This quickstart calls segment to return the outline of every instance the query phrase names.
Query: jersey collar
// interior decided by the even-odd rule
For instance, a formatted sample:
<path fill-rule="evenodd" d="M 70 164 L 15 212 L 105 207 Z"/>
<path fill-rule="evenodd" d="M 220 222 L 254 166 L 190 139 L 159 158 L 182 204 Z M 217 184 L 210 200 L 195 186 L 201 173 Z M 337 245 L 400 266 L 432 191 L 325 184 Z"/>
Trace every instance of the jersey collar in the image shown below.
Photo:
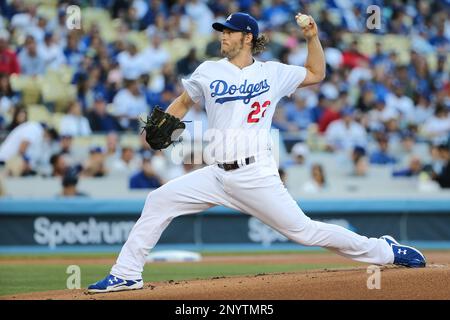
<path fill-rule="evenodd" d="M 230 62 L 228 58 L 222 58 L 224 59 L 220 60 L 227 64 L 231 66 L 237 70 L 239 71 L 243 71 L 254 67 L 260 62 L 253 57 L 252 56 L 253 62 L 253 63 L 248 66 L 247 66 L 243 68 L 242 69 L 237 66 L 234 64 Z"/>

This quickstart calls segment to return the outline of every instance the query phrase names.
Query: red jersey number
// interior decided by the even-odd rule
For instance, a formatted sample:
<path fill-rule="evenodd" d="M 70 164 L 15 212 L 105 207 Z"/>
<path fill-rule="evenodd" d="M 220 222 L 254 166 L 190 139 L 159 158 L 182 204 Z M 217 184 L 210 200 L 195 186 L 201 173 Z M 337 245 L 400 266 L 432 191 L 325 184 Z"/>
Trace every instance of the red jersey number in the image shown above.
<path fill-rule="evenodd" d="M 266 108 L 270 105 L 270 101 L 265 101 L 261 106 L 259 102 L 254 102 L 251 106 L 252 110 L 249 114 L 247 120 L 248 123 L 255 123 L 259 122 L 260 118 L 264 117 L 266 110 Z"/>

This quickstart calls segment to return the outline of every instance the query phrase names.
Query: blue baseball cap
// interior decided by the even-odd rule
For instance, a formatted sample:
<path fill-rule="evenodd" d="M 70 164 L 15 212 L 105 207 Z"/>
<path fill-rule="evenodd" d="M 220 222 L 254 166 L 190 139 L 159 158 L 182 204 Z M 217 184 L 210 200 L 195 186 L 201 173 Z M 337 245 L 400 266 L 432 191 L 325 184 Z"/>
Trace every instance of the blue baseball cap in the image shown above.
<path fill-rule="evenodd" d="M 224 23 L 216 22 L 212 24 L 213 29 L 222 32 L 226 28 L 231 30 L 252 33 L 255 40 L 259 34 L 259 28 L 257 22 L 251 15 L 241 12 L 237 12 L 232 14 L 228 17 Z"/>

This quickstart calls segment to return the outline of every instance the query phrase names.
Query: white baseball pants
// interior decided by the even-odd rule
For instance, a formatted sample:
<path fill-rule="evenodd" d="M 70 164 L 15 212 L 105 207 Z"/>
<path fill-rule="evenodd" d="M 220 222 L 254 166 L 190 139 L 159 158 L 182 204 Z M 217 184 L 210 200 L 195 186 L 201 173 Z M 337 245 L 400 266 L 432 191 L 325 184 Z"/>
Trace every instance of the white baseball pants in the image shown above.
<path fill-rule="evenodd" d="M 306 246 L 317 246 L 329 249 L 341 255 L 357 261 L 380 265 L 393 263 L 394 258 L 392 250 L 385 240 L 361 236 L 340 226 L 314 221 L 305 215 L 290 195 L 280 179 L 275 161 L 271 155 L 264 155 L 257 158 L 255 163 L 230 171 L 225 171 L 216 165 L 210 165 L 168 182 L 161 187 L 149 193 L 144 206 L 141 216 L 132 229 L 127 240 L 122 249 L 116 263 L 112 268 L 111 274 L 120 278 L 129 280 L 141 278 L 147 255 L 156 244 L 164 230 L 175 217 L 200 212 L 217 205 L 228 207 L 251 215 L 259 219 L 293 241 Z"/>

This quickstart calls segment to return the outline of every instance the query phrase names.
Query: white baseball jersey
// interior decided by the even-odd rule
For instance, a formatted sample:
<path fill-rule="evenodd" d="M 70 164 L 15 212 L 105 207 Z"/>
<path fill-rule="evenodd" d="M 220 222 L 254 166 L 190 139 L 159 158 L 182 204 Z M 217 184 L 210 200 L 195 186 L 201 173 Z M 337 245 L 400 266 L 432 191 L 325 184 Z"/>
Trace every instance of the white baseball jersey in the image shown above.
<path fill-rule="evenodd" d="M 195 103 L 204 102 L 208 118 L 210 138 L 206 132 L 205 139 L 211 141 L 211 149 L 217 162 L 226 162 L 236 160 L 250 156 L 270 147 L 269 132 L 275 108 L 280 99 L 293 93 L 307 76 L 305 67 L 288 65 L 277 62 L 261 62 L 255 60 L 253 64 L 241 69 L 225 58 L 218 61 L 207 61 L 201 64 L 194 72 L 189 79 L 182 79 L 183 85 L 188 94 Z"/>

